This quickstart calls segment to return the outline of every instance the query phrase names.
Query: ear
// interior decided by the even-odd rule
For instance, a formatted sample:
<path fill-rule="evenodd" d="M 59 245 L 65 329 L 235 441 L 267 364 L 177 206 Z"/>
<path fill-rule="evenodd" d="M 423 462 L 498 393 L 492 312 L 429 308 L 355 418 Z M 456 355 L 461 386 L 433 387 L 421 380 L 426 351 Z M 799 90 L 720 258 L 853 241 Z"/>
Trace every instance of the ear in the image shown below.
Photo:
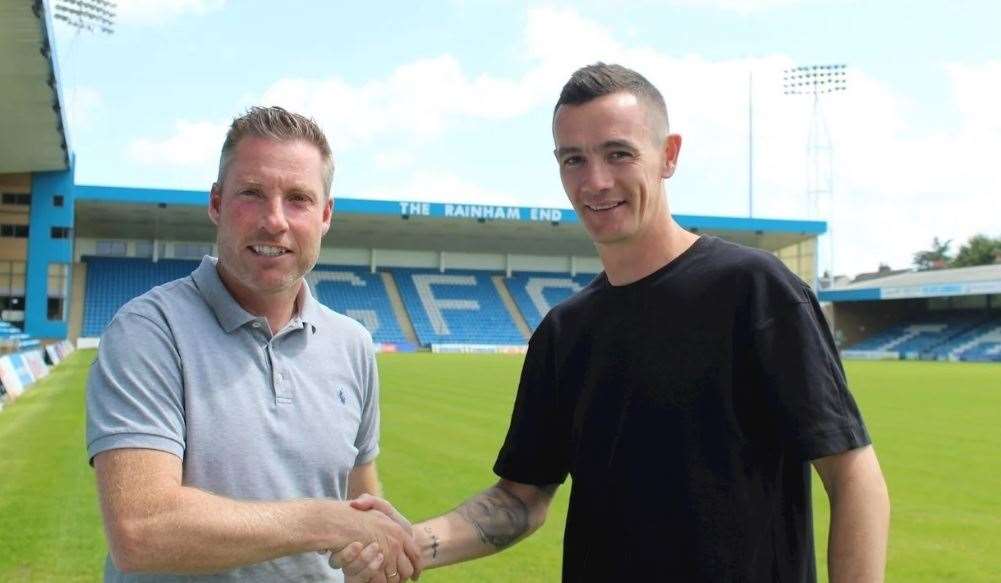
<path fill-rule="evenodd" d="M 324 205 L 323 210 L 323 220 L 322 235 L 325 235 L 328 231 L 330 227 L 333 213 L 334 199 L 331 194 Z"/>
<path fill-rule="evenodd" d="M 683 138 L 678 134 L 670 134 L 665 138 L 664 147 L 664 165 L 662 169 L 662 178 L 667 179 L 673 176 L 676 168 Z"/>
<path fill-rule="evenodd" d="M 212 222 L 217 226 L 219 225 L 219 221 L 222 201 L 222 189 L 220 183 L 213 183 L 210 192 L 210 197 L 208 209 L 208 214 Z"/>

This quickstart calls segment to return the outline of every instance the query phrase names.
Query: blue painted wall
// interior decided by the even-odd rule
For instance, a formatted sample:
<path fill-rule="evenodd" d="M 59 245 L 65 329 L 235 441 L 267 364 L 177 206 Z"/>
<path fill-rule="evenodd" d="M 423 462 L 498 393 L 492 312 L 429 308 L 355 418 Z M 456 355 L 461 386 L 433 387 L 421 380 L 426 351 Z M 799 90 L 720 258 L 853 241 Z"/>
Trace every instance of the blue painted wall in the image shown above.
<path fill-rule="evenodd" d="M 207 206 L 209 198 L 209 191 L 200 191 L 119 187 L 84 185 L 76 185 L 75 190 L 75 198 L 79 200 L 88 200 L 108 202 L 157 203 L 167 203 L 173 205 Z"/>
<path fill-rule="evenodd" d="M 572 209 L 545 207 L 522 207 L 499 205 L 372 200 L 335 197 L 335 212 L 351 214 L 413 216 L 423 216 L 439 218 L 464 218 L 508 221 L 578 223 L 579 219 Z M 820 235 L 827 231 L 827 222 L 819 221 L 689 215 L 674 215 L 675 219 L 685 228 L 791 233 Z M 88 186 L 77 185 L 76 197 L 81 200 L 96 200 L 110 202 L 133 202 L 204 206 L 208 200 L 208 193 L 204 191 Z"/>
<path fill-rule="evenodd" d="M 70 169 L 65 171 L 37 172 L 32 175 L 32 199 L 29 218 L 29 234 L 27 250 L 27 269 L 25 301 L 25 332 L 37 338 L 67 338 L 68 321 L 49 321 L 47 315 L 47 280 L 49 263 L 73 263 L 73 232 L 68 239 L 52 239 L 52 227 L 74 227 L 74 172 L 71 158 Z M 54 198 L 58 195 L 63 196 L 63 207 L 54 206 Z M 65 301 L 70 302 L 71 298 L 67 297 Z"/>
<path fill-rule="evenodd" d="M 818 297 L 820 301 L 839 302 L 862 301 L 870 301 L 882 299 L 880 288 L 866 288 L 862 289 L 842 290 L 819 290 Z"/>

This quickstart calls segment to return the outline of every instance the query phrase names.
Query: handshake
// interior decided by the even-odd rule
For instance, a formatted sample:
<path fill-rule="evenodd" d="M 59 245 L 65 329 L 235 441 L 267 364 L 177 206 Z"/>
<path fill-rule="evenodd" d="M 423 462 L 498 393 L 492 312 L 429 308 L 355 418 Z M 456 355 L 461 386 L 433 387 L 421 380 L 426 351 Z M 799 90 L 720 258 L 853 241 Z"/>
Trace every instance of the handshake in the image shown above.
<path fill-rule="evenodd" d="M 395 583 L 418 579 L 424 565 L 420 545 L 409 521 L 384 499 L 366 493 L 349 502 L 352 511 L 353 527 L 350 537 L 355 540 L 339 549 L 329 549 L 320 553 L 329 554 L 330 567 L 342 569 L 347 583 Z"/>
<path fill-rule="evenodd" d="M 339 507 L 349 512 L 340 523 L 344 529 L 333 545 L 321 552 L 330 553 L 329 562 L 332 567 L 343 569 L 347 583 L 396 583 L 410 579 L 417 580 L 424 569 L 443 566 L 496 553 L 529 535 L 542 525 L 557 484 L 538 486 L 503 480 L 471 498 L 449 513 L 424 521 L 415 528 L 384 499 L 365 494 L 347 504 L 338 502 Z"/>

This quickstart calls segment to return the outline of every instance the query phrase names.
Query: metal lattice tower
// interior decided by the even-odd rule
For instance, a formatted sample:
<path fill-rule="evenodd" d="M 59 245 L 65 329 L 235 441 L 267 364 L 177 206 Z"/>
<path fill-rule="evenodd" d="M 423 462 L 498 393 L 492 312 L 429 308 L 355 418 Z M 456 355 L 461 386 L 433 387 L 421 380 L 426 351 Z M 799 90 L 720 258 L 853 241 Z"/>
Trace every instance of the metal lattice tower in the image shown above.
<path fill-rule="evenodd" d="M 813 97 L 813 104 L 810 128 L 807 141 L 807 185 L 806 189 L 808 213 L 815 217 L 820 217 L 820 200 L 832 197 L 834 188 L 833 153 L 833 145 L 830 132 L 823 112 L 821 96 L 846 90 L 846 75 L 845 64 L 803 66 L 787 69 L 784 73 L 784 94 L 789 95 L 807 95 Z"/>

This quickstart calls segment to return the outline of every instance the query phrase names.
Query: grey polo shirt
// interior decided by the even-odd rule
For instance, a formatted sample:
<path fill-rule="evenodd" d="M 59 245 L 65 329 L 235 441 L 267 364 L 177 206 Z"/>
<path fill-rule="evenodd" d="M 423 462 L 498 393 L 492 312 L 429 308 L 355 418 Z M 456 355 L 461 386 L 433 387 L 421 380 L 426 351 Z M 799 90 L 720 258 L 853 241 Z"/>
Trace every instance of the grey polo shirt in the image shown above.
<path fill-rule="evenodd" d="M 309 497 L 346 498 L 348 473 L 356 466 L 372 461 L 378 453 L 378 379 L 371 337 L 360 324 L 317 303 L 304 284 L 299 312 L 284 329 L 272 334 L 265 318 L 252 315 L 237 304 L 218 276 L 215 259 L 207 256 L 191 275 L 158 287 L 124 305 L 105 331 L 87 383 L 87 446 L 90 459 L 103 451 L 122 448 L 145 448 L 165 451 L 183 459 L 183 483 L 238 500 L 281 500 Z M 322 555 L 305 553 L 210 576 L 124 575 L 106 560 L 105 582 L 232 581 L 341 581 L 340 571 L 331 570 Z"/>

